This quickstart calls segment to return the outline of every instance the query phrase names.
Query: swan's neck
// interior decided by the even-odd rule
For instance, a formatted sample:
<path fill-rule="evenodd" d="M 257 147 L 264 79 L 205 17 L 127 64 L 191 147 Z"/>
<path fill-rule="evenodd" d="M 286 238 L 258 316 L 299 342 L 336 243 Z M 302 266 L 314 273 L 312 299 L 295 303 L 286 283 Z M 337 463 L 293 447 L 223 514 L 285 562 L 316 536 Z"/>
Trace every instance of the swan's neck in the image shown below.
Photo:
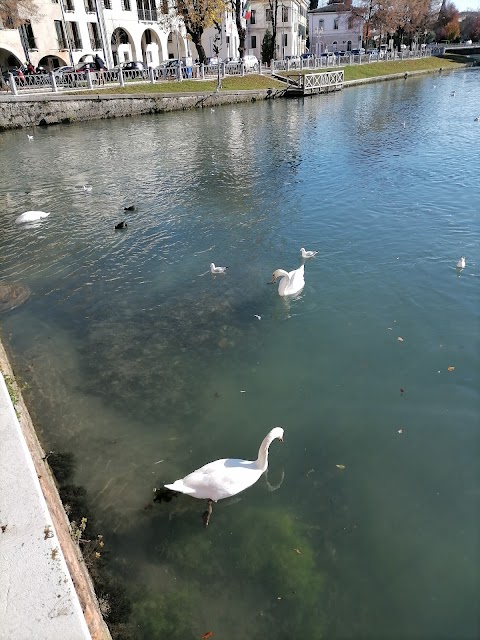
<path fill-rule="evenodd" d="M 261 444 L 259 450 L 258 457 L 256 461 L 256 466 L 264 472 L 268 466 L 268 455 L 269 447 L 274 438 L 273 439 L 269 433 L 264 439 Z"/>
<path fill-rule="evenodd" d="M 277 275 L 282 276 L 282 277 L 279 284 L 279 292 L 283 292 L 286 290 L 290 283 L 290 274 L 287 272 L 281 269 L 279 269 L 277 273 L 279 274 Z"/>

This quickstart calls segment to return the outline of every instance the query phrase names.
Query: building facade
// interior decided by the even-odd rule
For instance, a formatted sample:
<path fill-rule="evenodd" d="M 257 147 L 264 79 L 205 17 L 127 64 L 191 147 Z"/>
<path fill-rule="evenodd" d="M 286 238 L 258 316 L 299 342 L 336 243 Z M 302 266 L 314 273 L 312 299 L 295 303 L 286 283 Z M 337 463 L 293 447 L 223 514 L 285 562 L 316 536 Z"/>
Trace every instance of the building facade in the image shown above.
<path fill-rule="evenodd" d="M 308 4 L 305 0 L 284 0 L 278 3 L 276 20 L 277 30 L 274 48 L 276 59 L 282 59 L 288 56 L 299 56 L 306 51 L 306 35 Z M 268 2 L 258 2 L 254 0 L 251 4 L 251 14 L 247 24 L 247 35 L 245 47 L 246 53 L 257 56 L 258 60 L 262 60 L 262 44 L 266 31 L 272 32 L 273 21 L 274 16 Z"/>
<path fill-rule="evenodd" d="M 308 12 L 309 37 L 310 41 L 310 52 L 319 57 L 323 52 L 348 51 L 358 49 L 362 46 L 363 20 L 350 5 L 334 2 Z"/>
<path fill-rule="evenodd" d="M 164 12 L 157 8 L 154 0 L 38 0 L 38 15 L 18 29 L 9 28 L 8 24 L 0 24 L 0 68 L 4 71 L 18 66 L 26 61 L 49 70 L 65 65 L 74 65 L 92 59 L 95 54 L 99 54 L 110 68 L 126 61 L 138 60 L 155 67 L 162 61 L 172 58 L 182 58 L 189 55 L 190 49 L 183 24 L 169 9 L 167 3 L 161 4 Z"/>

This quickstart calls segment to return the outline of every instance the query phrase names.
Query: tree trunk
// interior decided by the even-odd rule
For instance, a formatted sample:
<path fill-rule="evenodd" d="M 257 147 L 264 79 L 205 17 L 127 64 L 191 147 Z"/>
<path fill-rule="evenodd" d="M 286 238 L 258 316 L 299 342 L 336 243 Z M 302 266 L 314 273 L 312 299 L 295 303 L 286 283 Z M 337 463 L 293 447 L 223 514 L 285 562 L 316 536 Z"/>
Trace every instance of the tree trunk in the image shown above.
<path fill-rule="evenodd" d="M 233 0 L 233 5 L 235 13 L 235 18 L 238 36 L 239 36 L 239 43 L 238 50 L 240 59 L 244 58 L 245 51 L 246 29 L 241 22 L 243 21 L 242 14 L 242 0 Z"/>
<path fill-rule="evenodd" d="M 200 64 L 205 64 L 207 59 L 203 45 L 201 39 L 202 33 L 196 32 L 195 33 L 189 32 L 189 34 L 191 37 L 192 41 L 195 46 L 197 50 L 198 56 L 198 60 Z"/>

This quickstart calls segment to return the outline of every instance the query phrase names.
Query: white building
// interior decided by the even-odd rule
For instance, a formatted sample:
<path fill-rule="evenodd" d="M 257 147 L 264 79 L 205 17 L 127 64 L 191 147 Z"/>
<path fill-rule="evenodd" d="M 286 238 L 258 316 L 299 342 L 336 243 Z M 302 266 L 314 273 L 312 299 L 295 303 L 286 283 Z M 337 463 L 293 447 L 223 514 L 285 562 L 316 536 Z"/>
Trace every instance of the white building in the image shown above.
<path fill-rule="evenodd" d="M 162 61 L 172 58 L 181 58 L 187 56 L 190 50 L 183 24 L 173 15 L 169 14 L 167 1 L 162 4 L 162 11 L 157 8 L 154 0 L 38 0 L 38 15 L 19 29 L 11 29 L 8 24 L 0 24 L 0 67 L 5 70 L 30 60 L 35 67 L 40 65 L 50 69 L 65 65 L 74 65 L 92 58 L 97 53 L 104 59 L 108 67 L 112 67 L 123 61 L 138 60 L 155 67 Z"/>
<path fill-rule="evenodd" d="M 298 56 L 306 51 L 306 34 L 308 3 L 304 0 L 284 0 L 278 4 L 277 17 L 277 29 L 275 47 L 275 59 L 282 59 L 286 56 Z M 245 52 L 254 55 L 262 61 L 262 44 L 264 36 L 268 29 L 272 34 L 273 15 L 268 2 L 264 2 L 253 0 L 251 7 L 251 16 L 247 23 L 247 36 L 245 46 Z"/>
<path fill-rule="evenodd" d="M 341 2 L 333 2 L 321 7 L 309 11 L 308 16 L 310 47 L 310 51 L 318 57 L 325 51 L 349 51 L 353 49 L 358 49 L 362 46 L 363 20 L 352 7 Z"/>

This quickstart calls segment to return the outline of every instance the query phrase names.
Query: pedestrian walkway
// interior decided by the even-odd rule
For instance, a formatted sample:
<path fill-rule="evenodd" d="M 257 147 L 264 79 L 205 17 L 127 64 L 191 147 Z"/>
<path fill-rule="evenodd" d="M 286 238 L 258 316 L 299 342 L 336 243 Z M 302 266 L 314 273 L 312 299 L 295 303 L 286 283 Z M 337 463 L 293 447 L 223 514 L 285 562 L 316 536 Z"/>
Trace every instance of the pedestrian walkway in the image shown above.
<path fill-rule="evenodd" d="M 0 582 L 0 640 L 92 640 L 45 500 L 35 468 L 5 382 L 4 376 L 0 374 Z"/>

